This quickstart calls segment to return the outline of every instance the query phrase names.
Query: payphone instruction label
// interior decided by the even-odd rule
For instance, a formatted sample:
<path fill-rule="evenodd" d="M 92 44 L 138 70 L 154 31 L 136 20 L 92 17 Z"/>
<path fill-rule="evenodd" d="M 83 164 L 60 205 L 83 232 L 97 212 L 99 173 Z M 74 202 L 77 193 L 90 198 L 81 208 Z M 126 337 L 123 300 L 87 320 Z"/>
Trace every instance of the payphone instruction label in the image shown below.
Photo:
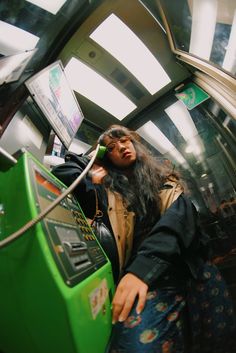
<path fill-rule="evenodd" d="M 89 299 L 92 315 L 93 319 L 95 319 L 102 308 L 108 296 L 108 289 L 107 280 L 105 279 L 103 279 L 99 285 L 99 286 L 94 289 L 89 295 Z"/>

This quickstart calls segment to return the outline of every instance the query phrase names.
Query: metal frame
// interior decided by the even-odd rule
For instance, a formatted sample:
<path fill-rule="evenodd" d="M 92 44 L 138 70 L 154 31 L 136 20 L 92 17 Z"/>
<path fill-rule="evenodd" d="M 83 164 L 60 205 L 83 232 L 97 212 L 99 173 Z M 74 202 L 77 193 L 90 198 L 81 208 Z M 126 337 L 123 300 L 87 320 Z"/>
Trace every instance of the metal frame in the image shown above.
<path fill-rule="evenodd" d="M 165 12 L 165 6 L 163 0 L 156 0 L 157 5 L 165 27 L 171 50 L 176 55 L 177 59 L 199 70 L 193 74 L 198 77 L 194 81 L 199 85 L 221 104 L 224 109 L 236 120 L 236 79 L 232 76 L 226 72 L 191 54 L 184 52 L 176 47 L 170 27 Z M 218 94 L 213 94 L 216 89 Z M 200 76 L 200 72 L 206 74 Z M 208 81 L 206 84 L 206 80 Z"/>

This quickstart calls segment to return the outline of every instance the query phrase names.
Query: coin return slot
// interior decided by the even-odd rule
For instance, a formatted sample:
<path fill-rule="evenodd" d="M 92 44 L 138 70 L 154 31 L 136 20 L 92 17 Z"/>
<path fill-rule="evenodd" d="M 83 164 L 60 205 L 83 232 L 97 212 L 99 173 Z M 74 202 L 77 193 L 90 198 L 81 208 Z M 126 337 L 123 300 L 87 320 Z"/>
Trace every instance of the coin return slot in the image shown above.
<path fill-rule="evenodd" d="M 88 251 L 87 250 L 87 246 L 85 242 L 72 242 L 64 241 L 63 244 L 67 250 L 70 256 L 74 256 L 80 254 L 82 252 Z"/>

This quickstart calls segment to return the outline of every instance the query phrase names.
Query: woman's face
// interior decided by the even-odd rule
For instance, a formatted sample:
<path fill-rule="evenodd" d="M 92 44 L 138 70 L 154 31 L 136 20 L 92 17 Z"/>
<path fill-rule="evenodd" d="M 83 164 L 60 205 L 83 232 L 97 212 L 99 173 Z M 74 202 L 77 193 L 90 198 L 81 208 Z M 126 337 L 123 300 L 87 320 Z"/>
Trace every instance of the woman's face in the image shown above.
<path fill-rule="evenodd" d="M 129 168 L 136 160 L 136 151 L 132 142 L 130 136 L 123 136 L 119 138 L 111 138 L 107 136 L 105 136 L 104 141 L 105 146 L 106 146 L 108 151 L 107 152 L 108 159 L 117 167 L 123 169 Z"/>

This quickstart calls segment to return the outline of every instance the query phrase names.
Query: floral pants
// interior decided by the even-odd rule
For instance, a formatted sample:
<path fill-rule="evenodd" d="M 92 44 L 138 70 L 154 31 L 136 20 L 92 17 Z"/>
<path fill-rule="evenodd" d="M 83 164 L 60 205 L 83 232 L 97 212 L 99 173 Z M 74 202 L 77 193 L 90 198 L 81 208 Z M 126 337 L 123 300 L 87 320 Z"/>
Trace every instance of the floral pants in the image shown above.
<path fill-rule="evenodd" d="M 135 305 L 126 321 L 122 323 L 117 323 L 114 328 L 114 336 L 110 353 L 183 353 L 184 351 L 183 313 L 185 302 L 183 294 L 170 289 L 163 289 L 148 292 L 145 308 L 141 314 L 137 315 L 135 311 Z"/>
<path fill-rule="evenodd" d="M 232 301 L 225 282 L 217 267 L 208 261 L 200 268 L 197 281 L 198 282 L 190 281 L 187 292 L 187 298 L 191 336 L 191 353 L 232 353 L 236 352 L 236 342 L 235 319 Z"/>
<path fill-rule="evenodd" d="M 197 280 L 190 280 L 185 291 L 179 291 L 175 289 L 159 289 L 148 292 L 145 308 L 141 314 L 137 315 L 135 311 L 135 305 L 126 321 L 122 323 L 117 323 L 114 328 L 114 335 L 111 346 L 110 353 L 219 353 L 236 353 L 236 342 L 235 319 L 232 301 L 226 285 L 217 267 L 209 262 L 203 264 L 199 271 Z"/>

